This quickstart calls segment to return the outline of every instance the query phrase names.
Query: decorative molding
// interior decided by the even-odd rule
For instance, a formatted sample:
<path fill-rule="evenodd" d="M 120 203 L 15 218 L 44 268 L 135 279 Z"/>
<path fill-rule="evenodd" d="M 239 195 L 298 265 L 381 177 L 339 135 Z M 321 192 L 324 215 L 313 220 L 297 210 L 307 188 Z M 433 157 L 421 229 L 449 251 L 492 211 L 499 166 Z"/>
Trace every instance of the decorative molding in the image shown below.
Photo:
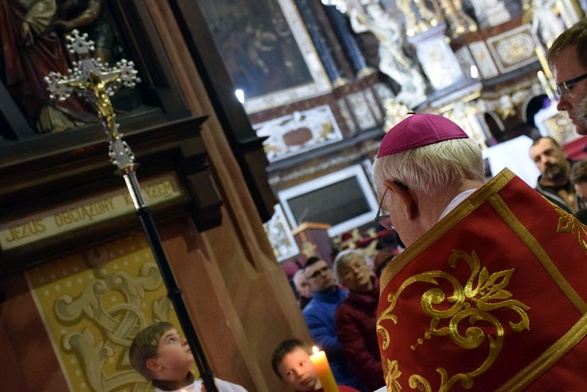
<path fill-rule="evenodd" d="M 266 233 L 269 239 L 277 261 L 282 262 L 299 254 L 300 250 L 295 240 L 291 229 L 282 208 L 280 204 L 276 204 L 274 214 L 269 221 L 263 224 Z"/>
<path fill-rule="evenodd" d="M 536 127 L 537 127 L 543 136 L 552 136 L 561 146 L 581 137 L 581 136 L 576 133 L 575 127 L 569 117 L 567 112 L 562 112 L 558 111 L 555 104 L 551 104 L 550 106 L 542 109 L 535 114 L 534 118 Z"/>
<path fill-rule="evenodd" d="M 351 112 L 347 101 L 343 98 L 337 101 L 337 105 L 342 116 L 345 121 L 345 123 L 350 132 L 350 134 L 354 134 L 358 132 L 358 126 L 353 117 Z"/>
<path fill-rule="evenodd" d="M 329 105 L 321 105 L 314 108 L 273 119 L 266 122 L 254 125 L 256 131 L 258 136 L 265 139 L 263 145 L 269 161 L 274 161 L 304 152 L 331 143 L 344 139 Z"/>
<path fill-rule="evenodd" d="M 131 197 L 125 187 L 114 191 L 101 193 L 91 197 L 78 200 L 27 216 L 18 219 L 0 223 L 0 250 L 6 250 L 16 248 L 59 235 L 130 214 L 135 211 Z M 151 206 L 176 199 L 186 193 L 178 185 L 177 179 L 172 175 L 166 175 L 145 181 L 141 186 L 146 203 Z"/>
<path fill-rule="evenodd" d="M 537 40 L 532 33 L 530 24 L 525 24 L 507 31 L 501 34 L 490 37 L 486 41 L 492 54 L 498 68 L 501 73 L 507 73 L 522 67 L 536 61 L 537 59 L 535 51 Z"/>
<path fill-rule="evenodd" d="M 351 151 L 347 151 L 343 154 L 339 154 L 329 159 L 321 159 L 317 164 L 306 166 L 300 169 L 287 170 L 287 174 L 275 175 L 271 176 L 269 180 L 272 186 L 276 186 L 282 183 L 293 181 L 306 177 L 311 177 L 319 173 L 324 172 L 331 168 L 359 161 L 367 154 L 377 151 L 379 144 L 379 140 L 371 140 L 361 146 L 360 150 Z"/>
<path fill-rule="evenodd" d="M 32 229 L 39 230 L 36 234 L 40 235 L 39 219 L 52 219 L 50 212 L 67 211 L 98 199 L 103 199 L 115 194 L 123 194 L 120 190 L 125 188 L 123 179 L 116 175 L 108 157 L 108 149 L 102 131 L 88 130 L 49 136 L 40 140 L 34 139 L 20 142 L 19 146 L 0 157 L 0 214 L 4 240 L 10 239 L 14 235 L 33 240 Z M 138 171 L 139 178 L 154 179 L 165 175 L 177 180 L 177 188 L 172 192 L 175 196 L 164 203 L 155 204 L 152 212 L 157 220 L 171 219 L 184 215 L 191 216 L 201 232 L 221 224 L 221 201 L 208 162 L 206 147 L 199 133 L 199 127 L 206 117 L 198 117 L 125 133 L 125 139 L 132 147 L 140 167 Z M 83 248 L 116 238 L 138 229 L 142 225 L 133 212 L 110 212 L 107 219 L 76 227 L 75 230 L 58 231 L 58 235 L 51 235 L 22 246 L 6 248 L 4 243 L 0 252 L 0 268 L 6 273 L 22 270 L 77 251 Z M 11 234 L 11 222 L 27 226 L 27 233 L 24 227 Z"/>
<path fill-rule="evenodd" d="M 347 101 L 356 120 L 360 129 L 363 130 L 367 130 L 373 128 L 377 126 L 377 122 L 376 118 L 371 110 L 371 108 L 365 93 L 365 91 L 362 90 L 349 94 L 346 97 Z"/>
<path fill-rule="evenodd" d="M 496 64 L 488 49 L 487 44 L 483 41 L 479 41 L 468 44 L 468 46 L 474 59 L 480 74 L 483 79 L 488 79 L 500 75 Z"/>

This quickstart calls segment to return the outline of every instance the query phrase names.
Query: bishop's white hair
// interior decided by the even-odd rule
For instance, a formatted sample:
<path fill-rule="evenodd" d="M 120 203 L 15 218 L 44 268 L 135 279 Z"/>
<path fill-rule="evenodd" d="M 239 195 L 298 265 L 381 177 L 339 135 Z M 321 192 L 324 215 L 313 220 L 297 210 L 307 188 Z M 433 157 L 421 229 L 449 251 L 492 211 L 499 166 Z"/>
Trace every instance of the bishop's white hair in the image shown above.
<path fill-rule="evenodd" d="M 418 190 L 433 195 L 440 194 L 447 185 L 459 183 L 464 180 L 484 181 L 484 170 L 482 154 L 476 143 L 470 138 L 448 140 L 412 149 L 376 159 L 373 168 L 373 173 L 376 184 L 380 187 L 386 179 L 399 182 L 411 189 Z"/>

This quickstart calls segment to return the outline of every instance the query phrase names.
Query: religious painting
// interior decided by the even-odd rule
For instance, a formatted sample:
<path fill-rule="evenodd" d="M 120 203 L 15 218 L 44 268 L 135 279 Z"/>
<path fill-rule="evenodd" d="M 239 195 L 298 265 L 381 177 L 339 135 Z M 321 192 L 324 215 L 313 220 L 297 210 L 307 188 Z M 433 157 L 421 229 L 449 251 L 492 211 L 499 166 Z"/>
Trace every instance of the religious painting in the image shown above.
<path fill-rule="evenodd" d="M 61 9 L 56 3 L 46 2 L 40 7 L 38 2 L 4 1 L 0 7 L 1 32 L 2 49 L 1 80 L 6 89 L 2 93 L 9 93 L 23 112 L 30 125 L 39 133 L 58 132 L 97 120 L 91 109 L 81 100 L 75 98 L 66 102 L 52 102 L 43 79 L 50 71 L 65 73 L 71 63 L 64 41 L 65 24 L 69 15 L 61 14 Z M 9 97 L 3 96 L 3 100 Z"/>
<path fill-rule="evenodd" d="M 45 79 L 51 72 L 67 76 L 77 58 L 68 48 L 68 38 L 75 29 L 94 44 L 93 56 L 106 66 L 114 66 L 122 59 L 134 61 L 139 69 L 143 83 L 134 89 L 123 88 L 111 99 L 119 117 L 136 118 L 143 113 L 151 113 L 169 105 L 150 91 L 150 86 L 158 80 L 153 75 L 161 62 L 152 49 L 153 27 L 144 23 L 144 6 L 141 2 L 124 0 L 59 0 L 47 2 L 17 0 L 0 2 L 0 39 L 3 48 L 0 54 L 0 141 L 22 140 L 46 133 L 57 133 L 91 127 L 99 127 L 98 117 L 94 107 L 81 97 L 73 94 L 66 100 L 53 99 Z M 168 98 L 168 102 L 177 100 Z"/>
<path fill-rule="evenodd" d="M 244 96 L 244 107 L 249 114 L 281 105 L 289 102 L 311 97 L 330 91 L 331 85 L 296 7 L 292 0 L 245 0 L 237 2 L 227 0 L 203 1 L 200 6 L 229 73 L 235 89 L 241 90 Z"/>

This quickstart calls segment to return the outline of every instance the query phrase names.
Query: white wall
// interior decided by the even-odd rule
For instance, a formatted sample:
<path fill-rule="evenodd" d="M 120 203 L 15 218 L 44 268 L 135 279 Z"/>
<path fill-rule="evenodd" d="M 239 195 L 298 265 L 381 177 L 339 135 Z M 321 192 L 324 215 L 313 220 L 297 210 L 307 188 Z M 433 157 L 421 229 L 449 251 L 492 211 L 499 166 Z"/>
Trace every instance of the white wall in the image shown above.
<path fill-rule="evenodd" d="M 520 136 L 516 138 L 483 150 L 483 157 L 488 158 L 492 174 L 496 174 L 506 167 L 522 179 L 529 185 L 534 188 L 537 182 L 537 179 L 540 174 L 539 170 L 531 159 L 529 153 L 530 147 L 533 140 L 526 136 Z"/>

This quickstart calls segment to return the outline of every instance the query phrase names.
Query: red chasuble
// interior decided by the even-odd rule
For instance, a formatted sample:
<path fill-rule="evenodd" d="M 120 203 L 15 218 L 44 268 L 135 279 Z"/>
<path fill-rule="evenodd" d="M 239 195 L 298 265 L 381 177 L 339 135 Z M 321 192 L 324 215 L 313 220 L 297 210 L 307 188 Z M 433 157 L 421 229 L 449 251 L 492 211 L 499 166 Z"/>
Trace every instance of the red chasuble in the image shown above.
<path fill-rule="evenodd" d="M 578 391 L 587 389 L 587 293 L 587 228 L 574 218 L 551 204 L 512 173 L 507 168 L 473 194 L 394 260 L 382 274 L 377 329 L 385 377 L 388 391 L 405 391 L 415 389 L 423 391 Z"/>

